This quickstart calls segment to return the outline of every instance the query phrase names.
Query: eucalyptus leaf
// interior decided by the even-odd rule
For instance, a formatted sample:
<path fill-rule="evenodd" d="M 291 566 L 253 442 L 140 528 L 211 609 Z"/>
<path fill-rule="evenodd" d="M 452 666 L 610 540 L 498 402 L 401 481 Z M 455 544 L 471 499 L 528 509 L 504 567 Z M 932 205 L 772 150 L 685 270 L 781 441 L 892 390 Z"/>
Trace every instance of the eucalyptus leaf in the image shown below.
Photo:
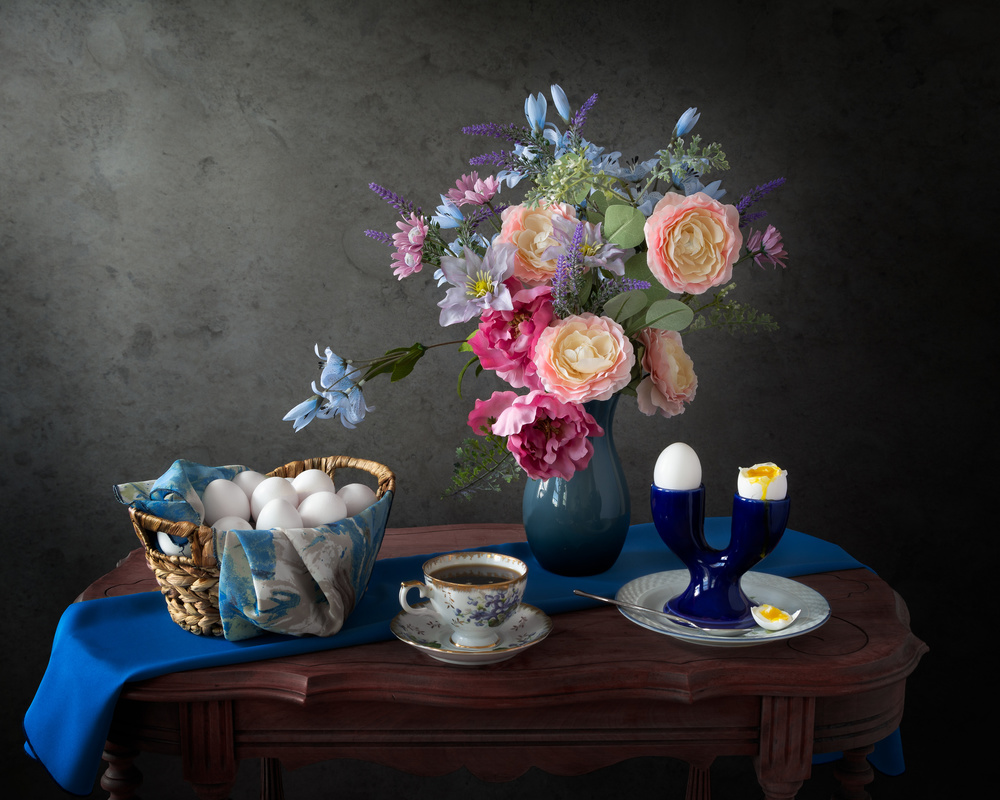
<path fill-rule="evenodd" d="M 646 327 L 651 327 L 663 330 L 678 331 L 685 329 L 691 324 L 694 314 L 691 308 L 679 300 L 671 299 L 661 299 L 652 303 L 646 311 L 645 318 Z"/>
<path fill-rule="evenodd" d="M 609 241 L 624 248 L 631 248 L 639 246 L 644 240 L 645 217 L 641 212 L 631 206 L 614 204 L 609 206 L 605 215 L 604 234 Z"/>
<path fill-rule="evenodd" d="M 614 296 L 604 304 L 604 313 L 620 323 L 642 312 L 647 303 L 647 299 L 641 290 L 633 290 Z"/>

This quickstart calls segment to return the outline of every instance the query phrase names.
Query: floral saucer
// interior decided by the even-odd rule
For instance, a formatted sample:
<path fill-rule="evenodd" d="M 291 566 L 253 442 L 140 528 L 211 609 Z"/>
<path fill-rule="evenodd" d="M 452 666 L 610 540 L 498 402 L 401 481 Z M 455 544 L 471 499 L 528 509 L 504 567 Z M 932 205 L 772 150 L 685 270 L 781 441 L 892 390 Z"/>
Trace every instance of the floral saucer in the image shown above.
<path fill-rule="evenodd" d="M 390 623 L 391 632 L 402 641 L 422 651 L 436 660 L 455 665 L 472 666 L 496 663 L 509 659 L 545 638 L 552 629 L 551 619 L 538 608 L 522 603 L 498 628 L 499 639 L 493 647 L 473 651 L 454 645 L 451 641 L 451 627 L 435 615 L 414 614 L 404 611 L 397 615 Z"/>

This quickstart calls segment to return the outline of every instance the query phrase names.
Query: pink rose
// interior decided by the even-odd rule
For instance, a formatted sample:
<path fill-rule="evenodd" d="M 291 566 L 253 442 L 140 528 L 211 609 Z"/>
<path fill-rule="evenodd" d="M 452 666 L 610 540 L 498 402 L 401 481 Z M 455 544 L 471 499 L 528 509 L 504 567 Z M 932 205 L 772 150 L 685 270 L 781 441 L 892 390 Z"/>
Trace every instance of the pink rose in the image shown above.
<path fill-rule="evenodd" d="M 592 400 L 606 400 L 629 383 L 635 359 L 632 344 L 619 324 L 610 318 L 585 313 L 556 321 L 541 333 L 536 343 L 534 360 L 539 380 L 544 388 L 565 402 L 583 403 Z"/>
<path fill-rule="evenodd" d="M 479 330 L 468 342 L 484 368 L 495 370 L 500 377 L 515 388 L 541 389 L 533 359 L 535 344 L 539 335 L 553 319 L 553 313 L 549 287 L 542 286 L 529 289 L 523 289 L 513 294 L 513 309 L 508 311 L 489 309 L 481 313 Z"/>
<path fill-rule="evenodd" d="M 684 404 L 694 399 L 697 386 L 697 377 L 694 372 L 692 360 L 683 349 L 681 337 L 678 332 L 647 328 L 640 331 L 639 338 L 645 349 L 641 362 L 643 369 L 650 373 L 637 386 L 637 406 L 646 415 L 660 414 L 668 418 L 685 412 Z"/>
<path fill-rule="evenodd" d="M 576 224 L 577 218 L 575 208 L 566 204 L 549 204 L 541 203 L 533 208 L 523 204 L 509 207 L 502 212 L 502 229 L 496 241 L 514 243 L 518 250 L 515 260 L 515 276 L 527 285 L 550 284 L 556 272 L 557 258 L 545 258 L 546 250 L 561 243 L 553 236 L 553 217 L 561 217 Z"/>
<path fill-rule="evenodd" d="M 476 400 L 474 410 L 469 414 L 468 423 L 476 435 L 485 435 L 492 432 L 492 427 L 502 412 L 507 409 L 518 396 L 516 392 L 508 391 L 506 392 L 494 392 L 488 400 Z"/>
<path fill-rule="evenodd" d="M 647 261 L 650 270 L 660 283 L 672 292 L 700 294 L 731 279 L 733 267 L 742 245 L 743 237 L 739 229 L 739 214 L 735 206 L 721 204 L 703 192 L 686 197 L 669 192 L 659 202 L 645 224 L 645 237 L 648 248 Z"/>
<path fill-rule="evenodd" d="M 530 478 L 543 480 L 554 477 L 570 479 L 576 470 L 583 469 L 588 465 L 593 453 L 593 447 L 588 437 L 604 436 L 604 431 L 581 405 L 563 402 L 553 395 L 535 389 L 527 395 L 516 397 L 511 405 L 501 413 L 492 429 L 493 433 L 507 437 L 507 447 Z"/>

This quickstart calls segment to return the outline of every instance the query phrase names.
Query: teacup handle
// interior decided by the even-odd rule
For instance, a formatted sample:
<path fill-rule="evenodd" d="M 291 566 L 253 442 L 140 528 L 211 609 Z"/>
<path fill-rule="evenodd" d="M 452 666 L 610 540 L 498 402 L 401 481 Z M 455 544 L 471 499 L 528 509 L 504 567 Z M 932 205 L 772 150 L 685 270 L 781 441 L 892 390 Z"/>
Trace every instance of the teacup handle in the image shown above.
<path fill-rule="evenodd" d="M 421 581 L 416 580 L 402 582 L 399 594 L 399 601 L 402 607 L 408 612 L 412 614 L 435 614 L 429 604 L 425 604 L 417 606 L 411 606 L 406 598 L 411 589 L 417 589 L 421 598 L 427 598 L 432 590 L 428 585 Z"/>

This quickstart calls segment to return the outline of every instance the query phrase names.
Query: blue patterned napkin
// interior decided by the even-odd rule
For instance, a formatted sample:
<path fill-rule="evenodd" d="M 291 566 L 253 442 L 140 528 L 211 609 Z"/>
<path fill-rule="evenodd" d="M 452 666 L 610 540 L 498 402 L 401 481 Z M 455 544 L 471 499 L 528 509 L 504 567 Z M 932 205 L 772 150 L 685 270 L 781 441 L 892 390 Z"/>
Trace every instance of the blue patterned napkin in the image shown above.
<path fill-rule="evenodd" d="M 241 466 L 209 467 L 179 458 L 174 462 L 163 475 L 153 481 L 145 481 L 122 484 L 115 487 L 116 495 L 123 504 L 132 505 L 141 511 L 171 521 L 184 521 L 200 525 L 204 518 L 204 508 L 201 498 L 207 485 L 215 479 L 231 480 L 238 473 L 248 468 Z"/>
<path fill-rule="evenodd" d="M 24 721 L 27 752 L 41 762 L 61 787 L 80 796 L 90 793 L 101 766 L 101 756 L 118 696 L 124 683 L 195 668 L 247 662 L 391 639 L 390 621 L 399 612 L 398 593 L 401 581 L 420 577 L 422 563 L 434 554 L 378 560 L 364 597 L 338 633 L 331 637 L 291 637 L 271 633 L 236 643 L 217 637 L 200 637 L 184 631 L 171 620 L 158 591 L 72 604 L 64 613 L 56 632 L 48 666 Z M 492 551 L 513 555 L 528 563 L 530 576 L 524 600 L 551 615 L 600 605 L 595 601 L 573 595 L 573 588 L 611 597 L 628 581 L 654 572 L 684 568 L 660 540 L 652 524 L 632 526 L 622 555 L 612 569 L 595 577 L 569 579 L 542 570 L 524 542 L 487 547 Z M 789 529 L 777 548 L 759 566 L 760 571 L 787 577 L 864 566 L 835 545 Z M 903 767 L 898 735 L 882 742 L 870 759 L 883 773 L 899 774 Z M 729 517 L 706 519 L 706 538 L 716 547 L 729 540 Z"/>

